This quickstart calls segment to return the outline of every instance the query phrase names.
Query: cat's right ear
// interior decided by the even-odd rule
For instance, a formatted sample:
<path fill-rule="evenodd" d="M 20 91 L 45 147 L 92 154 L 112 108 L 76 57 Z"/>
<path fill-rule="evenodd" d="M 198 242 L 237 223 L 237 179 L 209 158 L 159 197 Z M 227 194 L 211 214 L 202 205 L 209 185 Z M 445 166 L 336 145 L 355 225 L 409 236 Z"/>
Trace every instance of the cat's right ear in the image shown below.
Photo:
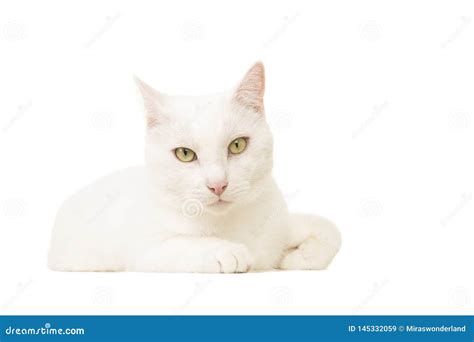
<path fill-rule="evenodd" d="M 254 110 L 259 113 L 263 113 L 264 109 L 264 102 L 263 100 L 265 88 L 265 73 L 264 66 L 262 62 L 257 62 L 249 69 L 242 81 L 241 81 L 234 94 L 234 99 L 241 104 Z"/>
<path fill-rule="evenodd" d="M 144 82 L 136 76 L 134 76 L 134 80 L 143 98 L 146 113 L 147 125 L 148 128 L 152 128 L 156 126 L 160 122 L 162 118 L 162 113 L 163 95 L 153 88 Z"/>

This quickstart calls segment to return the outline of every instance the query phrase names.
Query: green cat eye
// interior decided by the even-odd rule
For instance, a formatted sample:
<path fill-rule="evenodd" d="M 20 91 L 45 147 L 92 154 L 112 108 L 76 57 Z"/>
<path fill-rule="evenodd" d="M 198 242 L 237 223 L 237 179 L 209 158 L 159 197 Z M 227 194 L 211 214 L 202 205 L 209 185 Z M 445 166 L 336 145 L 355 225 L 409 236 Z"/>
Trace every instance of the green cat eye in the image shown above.
<path fill-rule="evenodd" d="M 247 143 L 247 139 L 242 137 L 241 137 L 234 140 L 229 144 L 228 149 L 230 153 L 234 154 L 238 154 L 242 152 L 246 149 Z"/>
<path fill-rule="evenodd" d="M 196 159 L 196 155 L 195 152 L 190 149 L 182 147 L 175 149 L 175 154 L 178 160 L 182 161 L 183 162 L 190 162 Z"/>

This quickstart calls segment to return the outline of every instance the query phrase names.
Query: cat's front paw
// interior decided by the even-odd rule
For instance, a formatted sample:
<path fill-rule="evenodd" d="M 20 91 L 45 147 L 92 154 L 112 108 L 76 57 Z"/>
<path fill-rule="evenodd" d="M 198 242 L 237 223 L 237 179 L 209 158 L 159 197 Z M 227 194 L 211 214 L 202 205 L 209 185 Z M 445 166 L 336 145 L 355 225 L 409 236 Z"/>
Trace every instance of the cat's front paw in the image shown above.
<path fill-rule="evenodd" d="M 252 263 L 252 257 L 248 249 L 245 245 L 236 243 L 229 243 L 231 242 L 220 245 L 215 253 L 213 262 L 215 263 L 214 268 L 217 272 L 224 273 L 242 273 L 247 272 L 251 269 Z"/>
<path fill-rule="evenodd" d="M 321 231 L 317 235 L 309 237 L 298 246 L 298 247 L 288 250 L 281 263 L 281 269 L 292 270 L 319 270 L 327 268 L 339 250 L 341 245 L 341 237 L 339 232 L 336 227 L 328 227 L 329 229 Z"/>

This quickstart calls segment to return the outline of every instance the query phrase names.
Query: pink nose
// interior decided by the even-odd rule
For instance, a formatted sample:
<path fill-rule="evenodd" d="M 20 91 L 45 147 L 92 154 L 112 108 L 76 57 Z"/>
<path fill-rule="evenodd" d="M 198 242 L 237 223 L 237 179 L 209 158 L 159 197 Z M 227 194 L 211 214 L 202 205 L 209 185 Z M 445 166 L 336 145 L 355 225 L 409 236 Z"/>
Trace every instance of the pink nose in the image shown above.
<path fill-rule="evenodd" d="M 219 196 L 224 192 L 227 187 L 228 183 L 229 182 L 217 182 L 219 183 L 215 183 L 207 184 L 208 189 L 216 195 Z"/>

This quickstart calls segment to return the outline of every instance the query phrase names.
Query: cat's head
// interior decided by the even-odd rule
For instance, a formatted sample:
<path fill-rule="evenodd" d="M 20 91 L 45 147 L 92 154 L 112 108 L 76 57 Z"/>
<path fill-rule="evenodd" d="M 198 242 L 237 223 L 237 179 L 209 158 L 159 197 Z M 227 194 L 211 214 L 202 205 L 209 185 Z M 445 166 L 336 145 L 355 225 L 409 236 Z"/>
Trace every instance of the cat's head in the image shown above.
<path fill-rule="evenodd" d="M 255 199 L 264 188 L 264 183 L 268 180 L 272 167 L 272 136 L 265 118 L 263 98 L 265 85 L 264 65 L 259 62 L 252 67 L 234 90 L 222 94 L 196 97 L 170 96 L 160 93 L 137 78 L 136 81 L 143 97 L 147 116 L 146 151 L 146 161 L 167 201 L 175 205 L 182 206 L 183 210 L 191 210 L 190 216 L 203 211 L 213 214 L 223 214 L 236 205 L 247 203 Z M 190 207 L 186 208 L 188 202 Z"/>

